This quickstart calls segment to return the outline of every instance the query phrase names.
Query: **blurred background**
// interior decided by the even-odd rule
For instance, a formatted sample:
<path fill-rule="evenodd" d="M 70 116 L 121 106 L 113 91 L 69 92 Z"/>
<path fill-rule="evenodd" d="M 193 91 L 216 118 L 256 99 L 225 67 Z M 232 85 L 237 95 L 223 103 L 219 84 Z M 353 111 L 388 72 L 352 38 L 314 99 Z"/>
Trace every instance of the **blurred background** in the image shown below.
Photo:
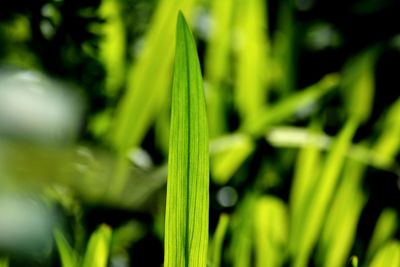
<path fill-rule="evenodd" d="M 0 266 L 38 266 L 89 267 L 162 266 L 171 82 L 175 42 L 175 28 L 178 11 L 183 11 L 195 36 L 204 79 L 210 135 L 210 266 L 357 266 L 398 266 L 400 262 L 399 223 L 400 201 L 400 80 L 398 74 L 400 67 L 400 2 L 395 0 L 356 0 L 352 1 L 304 0 L 43 0 L 35 1 L 13 0 L 0 8 Z"/>

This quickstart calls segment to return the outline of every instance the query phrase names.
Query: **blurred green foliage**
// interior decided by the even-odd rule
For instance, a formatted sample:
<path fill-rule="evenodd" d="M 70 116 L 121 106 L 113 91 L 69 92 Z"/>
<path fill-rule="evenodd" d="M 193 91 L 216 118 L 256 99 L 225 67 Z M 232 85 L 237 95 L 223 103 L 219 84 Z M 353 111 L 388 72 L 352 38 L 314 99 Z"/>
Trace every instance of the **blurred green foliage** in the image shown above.
<path fill-rule="evenodd" d="M 171 93 L 175 50 L 175 27 L 179 9 L 183 12 L 196 39 L 203 78 L 210 137 L 209 244 L 207 266 L 255 266 L 398 266 L 400 261 L 399 228 L 400 196 L 400 101 L 398 71 L 400 67 L 400 28 L 397 19 L 400 6 L 397 0 L 324 1 L 320 0 L 82 0 L 15 0 L 3 5 L 0 11 L 0 266 L 85 266 L 162 266 L 165 216 L 166 185 L 170 132 Z"/>

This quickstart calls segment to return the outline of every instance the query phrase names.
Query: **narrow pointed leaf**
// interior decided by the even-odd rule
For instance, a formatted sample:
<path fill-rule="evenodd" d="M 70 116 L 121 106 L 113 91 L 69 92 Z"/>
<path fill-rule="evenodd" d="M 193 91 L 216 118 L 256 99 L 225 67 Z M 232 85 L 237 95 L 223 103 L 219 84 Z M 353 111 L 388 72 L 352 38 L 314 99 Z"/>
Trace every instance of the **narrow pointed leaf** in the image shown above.
<path fill-rule="evenodd" d="M 78 267 L 78 262 L 76 253 L 72 249 L 63 235 L 60 230 L 56 230 L 54 234 L 55 239 L 58 251 L 60 255 L 62 266 L 63 267 Z"/>
<path fill-rule="evenodd" d="M 211 255 L 211 266 L 214 267 L 220 267 L 221 263 L 222 254 L 224 238 L 228 227 L 230 218 L 229 215 L 225 214 L 221 214 L 215 233 L 212 242 L 211 250 L 212 248 Z"/>
<path fill-rule="evenodd" d="M 208 234 L 208 216 L 209 198 L 208 194 L 209 180 L 208 131 L 204 95 L 199 61 L 197 55 L 195 41 L 181 12 L 178 17 L 176 47 L 172 95 L 172 104 L 168 171 L 165 234 L 165 267 L 205 267 L 207 260 Z"/>
<path fill-rule="evenodd" d="M 88 244 L 83 263 L 81 267 L 106 267 L 108 262 L 110 245 L 111 241 L 111 237 L 112 233 L 111 228 L 106 225 L 101 225 L 91 236 Z"/>

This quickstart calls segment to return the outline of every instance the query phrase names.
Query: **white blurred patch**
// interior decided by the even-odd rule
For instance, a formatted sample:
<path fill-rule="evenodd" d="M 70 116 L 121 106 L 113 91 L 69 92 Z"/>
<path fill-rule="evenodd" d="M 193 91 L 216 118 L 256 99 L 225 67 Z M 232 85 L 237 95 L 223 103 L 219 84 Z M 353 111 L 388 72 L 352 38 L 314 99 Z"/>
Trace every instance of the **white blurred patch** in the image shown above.
<path fill-rule="evenodd" d="M 52 244 L 52 229 L 55 222 L 55 218 L 48 209 L 46 209 L 44 204 L 34 199 L 13 195 L 4 195 L 0 197 L 0 247 L 8 251 L 12 251 L 30 253 L 30 252 L 35 253 L 43 251 Z"/>
<path fill-rule="evenodd" d="M 153 167 L 153 162 L 151 157 L 148 152 L 140 148 L 135 148 L 131 150 L 130 150 L 128 154 L 128 157 L 131 161 L 133 163 L 137 166 L 143 169 L 149 169 Z"/>
<path fill-rule="evenodd" d="M 218 191 L 217 196 L 217 200 L 219 204 L 223 207 L 231 207 L 235 205 L 238 199 L 238 195 L 236 191 L 233 187 L 228 186 L 224 186 Z"/>
<path fill-rule="evenodd" d="M 13 71 L 0 69 L 0 136 L 6 137 L 19 138 L 26 140 L 43 142 L 48 143 L 61 143 L 73 140 L 76 136 L 81 123 L 81 119 L 83 111 L 83 99 L 66 85 L 55 81 L 45 76 L 35 72 L 27 71 Z"/>

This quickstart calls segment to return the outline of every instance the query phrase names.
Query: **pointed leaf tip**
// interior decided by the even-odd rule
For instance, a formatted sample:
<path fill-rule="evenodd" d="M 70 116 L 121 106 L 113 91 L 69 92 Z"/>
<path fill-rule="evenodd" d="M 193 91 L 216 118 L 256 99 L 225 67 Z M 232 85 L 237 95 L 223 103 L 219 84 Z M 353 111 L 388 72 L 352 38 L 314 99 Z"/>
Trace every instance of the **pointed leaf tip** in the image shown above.
<path fill-rule="evenodd" d="M 179 13 L 177 24 L 175 60 L 174 65 L 172 90 L 171 113 L 170 143 L 169 147 L 165 231 L 165 267 L 203 267 L 207 265 L 208 230 L 209 177 L 208 136 L 207 120 L 205 102 L 200 65 L 198 58 L 195 40 L 182 14 Z"/>

